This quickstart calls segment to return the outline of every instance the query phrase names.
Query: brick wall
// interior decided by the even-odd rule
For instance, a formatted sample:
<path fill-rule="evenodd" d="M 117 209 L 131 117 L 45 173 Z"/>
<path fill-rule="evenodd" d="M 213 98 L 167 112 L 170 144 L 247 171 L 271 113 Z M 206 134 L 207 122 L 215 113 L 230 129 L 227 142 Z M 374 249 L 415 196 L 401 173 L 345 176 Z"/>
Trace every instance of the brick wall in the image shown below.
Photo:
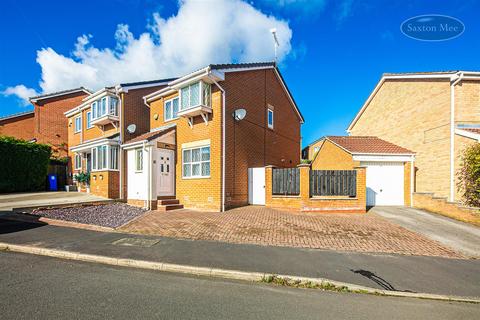
<path fill-rule="evenodd" d="M 97 171 L 91 172 L 90 185 L 90 192 L 95 195 L 107 198 L 115 199 L 119 198 L 119 171 Z"/>
<path fill-rule="evenodd" d="M 0 136 L 7 136 L 14 137 L 18 139 L 31 140 L 34 136 L 34 113 L 23 115 L 8 119 L 2 120 L 0 122 Z"/>
<path fill-rule="evenodd" d="M 278 196 L 272 194 L 272 166 L 266 167 L 265 179 L 266 181 L 266 206 L 280 209 L 299 210 L 305 212 L 332 213 L 332 212 L 341 213 L 366 213 L 366 171 L 364 167 L 356 167 L 357 175 L 357 184 L 356 197 L 310 197 L 310 165 L 299 165 L 300 171 L 300 196 Z"/>
<path fill-rule="evenodd" d="M 312 162 L 312 170 L 350 170 L 355 167 L 360 165 L 360 161 L 354 161 L 352 155 L 331 142 L 327 140 L 321 147 L 317 155 Z"/>

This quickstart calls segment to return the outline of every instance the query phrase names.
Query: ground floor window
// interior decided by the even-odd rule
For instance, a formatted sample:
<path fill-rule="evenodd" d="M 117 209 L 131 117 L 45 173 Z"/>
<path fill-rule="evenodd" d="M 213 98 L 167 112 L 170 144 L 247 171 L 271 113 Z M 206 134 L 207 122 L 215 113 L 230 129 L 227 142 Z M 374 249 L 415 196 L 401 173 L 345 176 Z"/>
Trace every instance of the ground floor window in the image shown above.
<path fill-rule="evenodd" d="M 136 172 L 141 172 L 143 169 L 143 150 L 141 149 L 136 149 L 135 152 L 135 168 Z"/>
<path fill-rule="evenodd" d="M 181 150 L 183 154 L 182 160 L 183 176 L 185 178 L 199 178 L 210 177 L 210 146 L 205 146 L 201 147 L 191 148 Z"/>
<path fill-rule="evenodd" d="M 81 154 L 75 154 L 74 159 L 74 169 L 77 170 L 81 169 L 82 165 L 82 159 Z"/>
<path fill-rule="evenodd" d="M 117 146 L 104 145 L 92 148 L 91 152 L 92 156 L 91 155 L 92 170 L 118 170 L 118 165 L 119 147 Z"/>

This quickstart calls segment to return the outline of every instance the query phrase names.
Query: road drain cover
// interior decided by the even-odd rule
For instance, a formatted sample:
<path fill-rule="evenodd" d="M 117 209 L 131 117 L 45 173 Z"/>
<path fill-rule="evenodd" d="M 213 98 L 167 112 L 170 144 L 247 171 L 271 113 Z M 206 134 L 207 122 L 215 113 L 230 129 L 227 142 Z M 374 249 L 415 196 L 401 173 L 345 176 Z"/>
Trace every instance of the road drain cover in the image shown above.
<path fill-rule="evenodd" d="M 112 244 L 117 245 L 128 246 L 149 247 L 153 246 L 154 245 L 160 241 L 158 240 L 147 239 L 141 238 L 122 238 L 113 242 Z"/>

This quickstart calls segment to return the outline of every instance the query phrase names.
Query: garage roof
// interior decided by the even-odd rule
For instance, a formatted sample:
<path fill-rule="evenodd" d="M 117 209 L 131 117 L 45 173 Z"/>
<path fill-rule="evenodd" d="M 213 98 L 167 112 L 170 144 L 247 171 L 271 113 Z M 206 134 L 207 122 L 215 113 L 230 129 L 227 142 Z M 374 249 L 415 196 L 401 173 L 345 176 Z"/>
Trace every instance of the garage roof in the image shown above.
<path fill-rule="evenodd" d="M 344 149 L 350 153 L 355 154 L 415 154 L 412 151 L 379 138 L 374 136 L 327 136 L 326 139 L 336 144 Z"/>

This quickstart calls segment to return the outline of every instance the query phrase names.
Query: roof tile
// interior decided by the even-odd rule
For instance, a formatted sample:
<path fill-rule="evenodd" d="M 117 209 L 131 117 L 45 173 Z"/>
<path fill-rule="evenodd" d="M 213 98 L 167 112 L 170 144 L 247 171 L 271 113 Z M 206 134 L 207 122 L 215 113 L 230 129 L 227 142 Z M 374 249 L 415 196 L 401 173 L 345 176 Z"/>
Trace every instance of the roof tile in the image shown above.
<path fill-rule="evenodd" d="M 327 136 L 326 138 L 331 141 L 345 149 L 351 153 L 390 154 L 415 154 L 412 151 L 402 147 L 381 139 L 377 137 L 371 136 Z"/>

